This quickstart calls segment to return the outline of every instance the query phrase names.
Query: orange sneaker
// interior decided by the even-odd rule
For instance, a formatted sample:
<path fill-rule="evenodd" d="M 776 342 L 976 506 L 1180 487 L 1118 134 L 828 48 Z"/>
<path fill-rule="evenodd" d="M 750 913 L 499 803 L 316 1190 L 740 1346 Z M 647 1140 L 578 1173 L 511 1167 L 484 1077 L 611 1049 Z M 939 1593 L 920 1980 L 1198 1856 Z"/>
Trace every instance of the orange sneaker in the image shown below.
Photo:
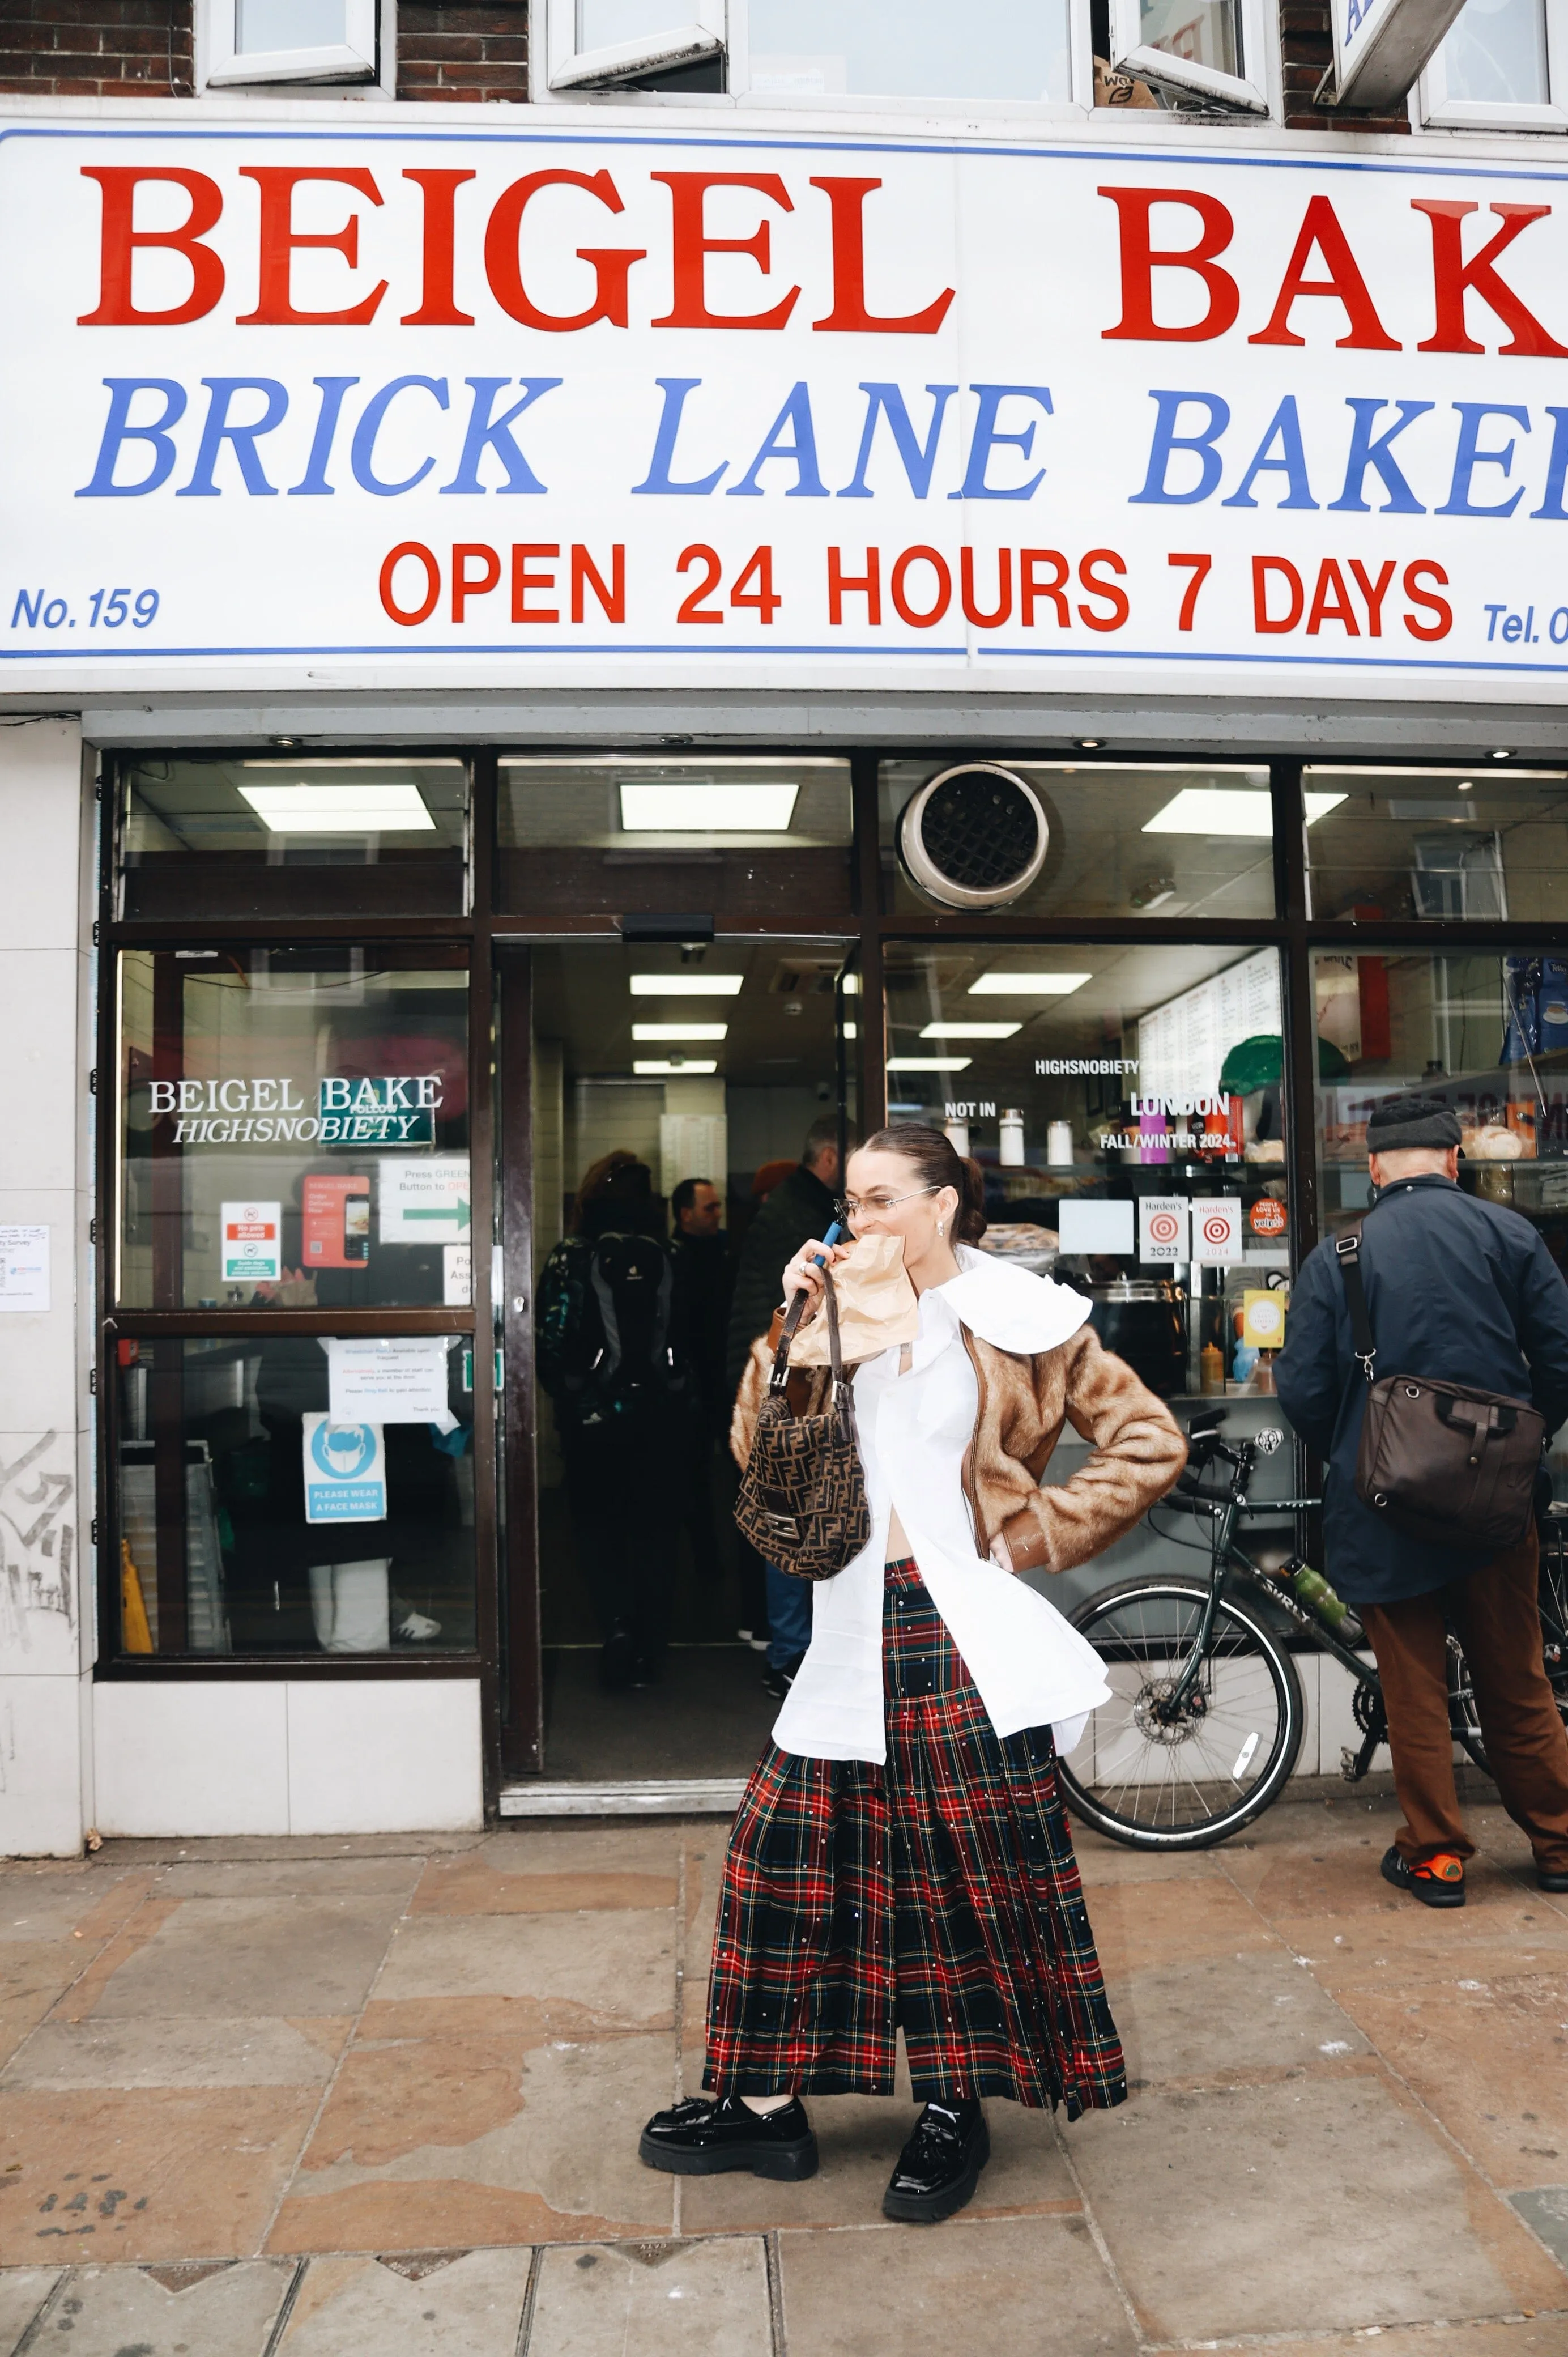
<path fill-rule="evenodd" d="M 1394 1845 L 1391 1846 L 1381 1860 L 1380 1870 L 1383 1878 L 1396 1888 L 1403 1889 L 1427 1906 L 1443 1909 L 1462 1907 L 1466 1902 L 1464 1862 L 1454 1853 L 1440 1853 L 1412 1866 Z"/>

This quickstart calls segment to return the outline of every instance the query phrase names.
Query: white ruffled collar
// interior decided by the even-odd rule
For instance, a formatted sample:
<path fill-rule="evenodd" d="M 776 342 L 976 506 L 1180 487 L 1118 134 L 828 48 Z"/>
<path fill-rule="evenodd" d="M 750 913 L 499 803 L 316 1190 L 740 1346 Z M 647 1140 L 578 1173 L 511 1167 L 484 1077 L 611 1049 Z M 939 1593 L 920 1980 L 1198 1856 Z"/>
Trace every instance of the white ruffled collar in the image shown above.
<path fill-rule="evenodd" d="M 1030 1356 L 1059 1346 L 1078 1331 L 1090 1317 L 1090 1303 L 1071 1288 L 964 1244 L 956 1248 L 961 1274 L 921 1297 L 939 1301 L 972 1332 L 994 1347 Z"/>

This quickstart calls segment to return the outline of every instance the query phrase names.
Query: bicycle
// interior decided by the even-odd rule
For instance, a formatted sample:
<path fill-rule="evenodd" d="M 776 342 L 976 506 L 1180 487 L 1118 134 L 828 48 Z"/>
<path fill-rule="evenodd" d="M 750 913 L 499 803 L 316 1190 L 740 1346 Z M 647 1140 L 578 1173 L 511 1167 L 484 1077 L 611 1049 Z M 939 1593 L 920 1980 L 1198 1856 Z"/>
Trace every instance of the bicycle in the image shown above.
<path fill-rule="evenodd" d="M 1247 1493 L 1257 1464 L 1286 1443 L 1278 1426 L 1231 1444 L 1218 1431 L 1228 1412 L 1216 1407 L 1191 1419 L 1188 1467 L 1148 1523 L 1163 1538 L 1156 1512 L 1173 1509 L 1209 1520 L 1208 1579 L 1153 1574 L 1122 1581 L 1090 1598 L 1069 1617 L 1101 1655 L 1112 1690 L 1071 1760 L 1058 1762 L 1069 1805 L 1099 1832 L 1129 1846 L 1166 1851 L 1196 1850 L 1221 1842 L 1258 1818 L 1283 1791 L 1299 1754 L 1305 1719 L 1301 1681 L 1279 1621 L 1331 1655 L 1356 1682 L 1351 1708 L 1362 1740 L 1341 1750 L 1341 1774 L 1352 1785 L 1365 1778 L 1388 1728 L 1378 1670 L 1355 1651 L 1363 1635 L 1354 1615 L 1296 1554 L 1274 1566 L 1257 1562 L 1238 1542 L 1238 1528 L 1247 1518 L 1280 1523 L 1316 1507 L 1314 1497 L 1252 1501 Z M 1568 1505 L 1552 1509 L 1541 1559 L 1543 1653 L 1561 1714 L 1568 1724 Z M 1452 1632 L 1447 1642 L 1450 1715 L 1453 1737 L 1479 1768 L 1487 1767 L 1466 1663 Z M 1313 1595 L 1340 1624 L 1332 1626 L 1312 1602 Z M 1253 1589 L 1273 1615 L 1239 1589 Z"/>

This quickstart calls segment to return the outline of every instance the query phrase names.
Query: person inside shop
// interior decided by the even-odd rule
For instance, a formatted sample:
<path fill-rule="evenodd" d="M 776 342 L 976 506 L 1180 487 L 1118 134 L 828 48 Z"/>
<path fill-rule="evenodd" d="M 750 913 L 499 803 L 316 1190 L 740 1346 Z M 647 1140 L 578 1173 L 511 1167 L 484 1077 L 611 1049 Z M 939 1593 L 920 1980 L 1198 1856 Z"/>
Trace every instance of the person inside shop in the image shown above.
<path fill-rule="evenodd" d="M 714 1516 L 714 1470 L 715 1452 L 727 1437 L 731 1403 L 725 1385 L 725 1351 L 731 1271 L 722 1226 L 723 1197 L 709 1179 L 687 1177 L 677 1183 L 670 1197 L 672 1229 L 670 1249 L 674 1266 L 679 1322 L 689 1350 L 694 1395 L 687 1423 L 682 1514 L 699 1580 L 710 1587 L 719 1579 L 721 1568 Z"/>
<path fill-rule="evenodd" d="M 627 1149 L 616 1149 L 590 1167 L 578 1188 L 569 1232 L 553 1250 L 541 1278 L 538 1311 L 538 1374 L 553 1403 L 564 1465 L 567 1501 L 579 1566 L 588 1583 L 602 1636 L 599 1679 L 609 1692 L 645 1687 L 659 1677 L 668 1641 L 674 1586 L 691 1379 L 677 1305 L 673 1262 L 663 1238 L 663 1216 L 648 1166 Z"/>
<path fill-rule="evenodd" d="M 1541 1889 L 1568 1892 L 1568 1742 L 1543 1666 L 1538 1601 L 1538 1533 L 1494 1556 L 1430 1544 L 1393 1527 L 1356 1494 L 1357 1464 L 1369 1388 L 1356 1357 L 1343 1273 L 1331 1238 L 1308 1255 L 1293 1289 L 1285 1342 L 1275 1367 L 1276 1392 L 1294 1426 L 1326 1463 L 1324 1533 L 1328 1577 L 1363 1620 L 1381 1675 L 1396 1789 L 1404 1819 L 1380 1864 L 1384 1879 L 1434 1908 L 1465 1904 L 1465 1862 L 1475 1851 L 1459 1810 L 1454 1770 L 1447 1677 L 1447 1630 L 1456 1632 L 1470 1669 L 1487 1759 L 1507 1811 L 1530 1838 Z M 1379 1370 L 1463 1384 L 1533 1402 L 1552 1432 L 1568 1416 L 1568 1287 L 1537 1232 L 1520 1214 L 1459 1188 L 1459 1115 L 1440 1100 L 1412 1095 L 1376 1106 L 1366 1124 L 1373 1201 L 1363 1225 L 1359 1259 Z"/>
<path fill-rule="evenodd" d="M 918 1334 L 858 1364 L 854 1405 L 873 1536 L 851 1565 L 816 1586 L 812 1641 L 733 1824 L 722 1882 L 709 2003 L 705 2094 L 654 2115 L 641 2135 L 644 2163 L 680 2175 L 746 2169 L 770 2179 L 809 2178 L 818 2155 L 802 2095 L 893 2093 L 897 2031 L 921 2111 L 883 2199 L 886 2216 L 920 2222 L 948 2217 L 972 2198 L 989 2151 L 983 2097 L 1079 2114 L 1126 2100 L 1124 2064 L 1089 1923 L 1055 1768 L 1109 1692 L 1099 1655 L 1017 1571 L 1082 1565 L 1131 1528 L 1178 1478 L 1187 1450 L 1171 1412 L 1099 1342 L 1079 1294 L 972 1248 L 984 1230 L 982 1177 L 939 1130 L 911 1124 L 880 1131 L 850 1158 L 843 1212 L 854 1238 L 897 1237 L 918 1304 Z M 851 1249 L 808 1239 L 782 1273 L 783 1297 L 822 1290 L 816 1255 L 835 1264 Z M 1092 1447 L 1065 1484 L 1039 1486 L 1067 1422 Z M 750 1357 L 738 1413 L 753 1427 L 771 1368 L 766 1342 Z M 800 1412 L 822 1412 L 828 1372 L 800 1370 Z"/>
<path fill-rule="evenodd" d="M 728 1328 L 725 1375 L 728 1396 L 733 1403 L 747 1367 L 754 1342 L 768 1331 L 775 1304 L 778 1269 L 795 1256 L 807 1238 L 823 1235 L 835 1217 L 834 1204 L 841 1176 L 839 1118 L 836 1114 L 820 1118 L 809 1128 L 798 1165 L 771 1187 L 746 1234 L 737 1266 Z M 776 1700 L 786 1695 L 811 1639 L 810 1589 L 770 1565 L 764 1566 L 768 1632 L 764 1689 Z M 859 1135 L 851 1125 L 845 1134 L 848 1145 L 856 1144 Z"/>

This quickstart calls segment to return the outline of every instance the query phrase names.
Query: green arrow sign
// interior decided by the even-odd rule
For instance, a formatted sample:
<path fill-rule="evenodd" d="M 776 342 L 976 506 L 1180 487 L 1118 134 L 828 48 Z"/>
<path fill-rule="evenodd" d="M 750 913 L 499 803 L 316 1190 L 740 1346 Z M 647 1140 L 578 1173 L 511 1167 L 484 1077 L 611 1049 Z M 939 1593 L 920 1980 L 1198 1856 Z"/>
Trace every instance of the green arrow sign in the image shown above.
<path fill-rule="evenodd" d="M 454 1221 L 459 1229 L 467 1227 L 470 1223 L 470 1205 L 460 1200 L 456 1204 L 442 1207 L 409 1209 L 403 1211 L 402 1218 L 405 1223 Z"/>

